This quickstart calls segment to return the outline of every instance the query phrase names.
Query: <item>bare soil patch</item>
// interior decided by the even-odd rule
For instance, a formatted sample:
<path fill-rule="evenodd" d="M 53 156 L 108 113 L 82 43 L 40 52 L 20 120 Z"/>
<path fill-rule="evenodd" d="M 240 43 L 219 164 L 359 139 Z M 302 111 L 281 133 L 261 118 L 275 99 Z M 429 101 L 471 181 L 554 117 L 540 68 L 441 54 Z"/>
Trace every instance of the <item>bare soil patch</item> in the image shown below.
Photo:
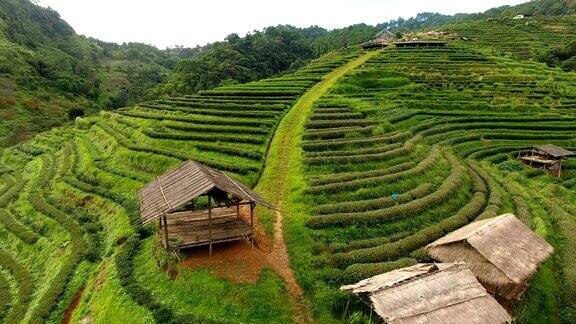
<path fill-rule="evenodd" d="M 74 311 L 78 306 L 81 300 L 85 287 L 82 287 L 74 296 L 71 302 L 65 310 L 64 312 L 64 316 L 62 322 L 63 324 L 67 324 L 71 322 L 71 318 Z"/>

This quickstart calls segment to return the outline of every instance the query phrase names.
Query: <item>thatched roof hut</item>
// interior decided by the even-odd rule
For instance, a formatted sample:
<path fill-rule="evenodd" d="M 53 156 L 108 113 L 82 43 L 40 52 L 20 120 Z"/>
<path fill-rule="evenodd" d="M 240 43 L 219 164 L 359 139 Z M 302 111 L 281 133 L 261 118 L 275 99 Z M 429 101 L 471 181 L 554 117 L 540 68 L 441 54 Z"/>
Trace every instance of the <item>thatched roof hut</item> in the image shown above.
<path fill-rule="evenodd" d="M 194 161 L 186 161 L 176 168 L 167 172 L 142 188 L 139 193 L 141 225 L 145 225 L 159 219 L 159 228 L 164 230 L 163 242 L 168 249 L 180 249 L 205 245 L 209 245 L 211 253 L 213 244 L 244 239 L 253 240 L 253 211 L 256 204 L 262 205 L 270 208 L 275 208 L 243 183 L 230 177 L 223 172 Z M 240 209 L 241 205 L 248 205 L 250 209 L 250 220 L 249 224 L 242 219 Z M 202 196 L 206 198 L 207 206 L 202 210 L 197 210 L 195 200 Z"/>
<path fill-rule="evenodd" d="M 500 216 L 472 223 L 459 229 L 428 245 L 426 250 L 434 259 L 444 262 L 465 262 L 470 269 L 478 279 L 490 292 L 508 299 L 520 299 L 527 287 L 527 283 L 537 270 L 539 264 L 553 253 L 553 247 L 538 236 L 512 214 L 506 214 Z"/>
<path fill-rule="evenodd" d="M 518 152 L 518 159 L 526 164 L 530 166 L 552 171 L 557 177 L 560 177 L 562 173 L 562 164 L 564 159 L 570 156 L 576 155 L 576 153 L 570 151 L 552 144 L 547 144 L 543 145 L 535 145 L 529 150 L 522 150 Z"/>
<path fill-rule="evenodd" d="M 386 323 L 504 323 L 512 321 L 510 315 L 487 292 L 477 280 L 469 269 L 463 263 L 453 263 L 449 264 L 420 264 L 378 275 L 361 281 L 353 285 L 343 286 L 341 290 L 368 297 L 371 301 L 376 312 Z"/>

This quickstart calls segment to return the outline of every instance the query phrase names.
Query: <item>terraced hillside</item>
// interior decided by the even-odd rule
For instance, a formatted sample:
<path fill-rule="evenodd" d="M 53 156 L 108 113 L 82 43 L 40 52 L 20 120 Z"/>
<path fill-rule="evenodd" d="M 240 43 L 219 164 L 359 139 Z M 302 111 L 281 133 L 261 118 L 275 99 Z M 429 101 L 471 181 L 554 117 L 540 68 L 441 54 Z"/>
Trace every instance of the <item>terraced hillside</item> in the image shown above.
<path fill-rule="evenodd" d="M 550 143 L 576 150 L 576 75 L 548 69 L 543 64 L 486 56 L 458 46 L 444 49 L 412 50 L 386 50 L 349 74 L 317 102 L 305 126 L 301 147 L 302 179 L 287 190 L 295 192 L 286 199 L 292 214 L 287 226 L 294 267 L 313 303 L 320 318 L 342 315 L 348 297 L 340 295 L 336 288 L 341 284 L 353 282 L 376 274 L 427 260 L 423 246 L 472 221 L 512 212 L 555 246 L 557 254 L 542 267 L 522 305 L 515 306 L 515 316 L 524 322 L 574 321 L 575 269 L 573 256 L 576 225 L 574 218 L 576 159 L 567 160 L 566 171 L 560 179 L 524 166 L 515 160 L 516 152 L 533 144 Z"/>
<path fill-rule="evenodd" d="M 573 15 L 565 16 L 537 17 L 530 17 L 518 20 L 507 18 L 496 19 L 487 21 L 481 20 L 464 21 L 446 26 L 443 30 L 457 33 L 460 37 L 465 39 L 460 41 L 460 45 L 473 49 L 477 49 L 481 48 L 490 50 L 496 54 L 507 54 L 517 58 L 527 59 L 533 57 L 534 54 L 546 47 L 553 47 L 561 45 L 574 38 L 574 30 L 576 30 L 576 17 Z"/>
<path fill-rule="evenodd" d="M 333 53 L 290 75 L 243 85 L 220 88 L 191 97 L 167 98 L 139 106 L 77 120 L 75 127 L 59 128 L 39 135 L 32 141 L 4 150 L 0 158 L 0 240 L 3 246 L 0 256 L 0 317 L 4 322 L 60 322 L 66 313 L 66 320 L 78 321 L 82 319 L 108 323 L 131 319 L 141 322 L 248 322 L 291 321 L 292 310 L 281 278 L 273 270 L 264 270 L 255 284 L 236 284 L 213 275 L 208 270 L 193 271 L 180 267 L 176 278 L 163 270 L 163 256 L 150 229 L 137 228 L 138 211 L 136 192 L 143 184 L 184 160 L 194 159 L 226 171 L 230 174 L 251 184 L 255 184 L 265 161 L 267 146 L 279 121 L 303 92 L 322 79 L 323 75 L 348 61 L 358 53 Z"/>

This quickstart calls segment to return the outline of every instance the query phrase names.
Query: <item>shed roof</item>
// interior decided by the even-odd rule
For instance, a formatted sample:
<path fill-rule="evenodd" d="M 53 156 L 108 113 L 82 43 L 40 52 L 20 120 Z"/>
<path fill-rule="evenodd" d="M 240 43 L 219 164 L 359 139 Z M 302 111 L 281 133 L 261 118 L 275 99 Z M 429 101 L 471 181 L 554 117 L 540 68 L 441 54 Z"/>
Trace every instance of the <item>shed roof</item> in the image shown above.
<path fill-rule="evenodd" d="M 444 262 L 466 262 L 470 269 L 481 279 L 489 272 L 502 274 L 514 283 L 519 284 L 530 278 L 536 271 L 539 264 L 553 252 L 553 247 L 544 240 L 539 237 L 524 224 L 512 214 L 505 214 L 500 216 L 471 223 L 443 237 L 427 246 L 427 250 L 431 256 Z M 483 260 L 476 259 L 476 255 Z"/>
<path fill-rule="evenodd" d="M 341 289 L 353 292 L 368 292 L 376 312 L 388 323 L 503 323 L 512 320 L 508 314 L 486 291 L 480 284 L 469 269 L 463 263 L 454 263 L 450 264 L 420 264 L 410 267 L 396 270 L 370 278 L 364 280 L 355 285 L 343 286 Z"/>
<path fill-rule="evenodd" d="M 556 146 L 552 144 L 547 144 L 543 145 L 535 145 L 534 147 L 539 150 L 544 152 L 555 157 L 561 157 L 574 155 L 575 153 L 560 147 Z"/>
<path fill-rule="evenodd" d="M 214 188 L 217 188 L 244 200 L 260 204 L 270 208 L 274 207 L 241 182 L 233 179 L 221 171 L 215 169 L 194 161 L 186 161 L 176 168 L 163 174 L 154 181 L 146 185 L 139 191 L 139 195 L 141 218 L 141 223 L 146 224 L 168 213 L 174 211 L 182 205 L 201 195 L 205 194 Z"/>

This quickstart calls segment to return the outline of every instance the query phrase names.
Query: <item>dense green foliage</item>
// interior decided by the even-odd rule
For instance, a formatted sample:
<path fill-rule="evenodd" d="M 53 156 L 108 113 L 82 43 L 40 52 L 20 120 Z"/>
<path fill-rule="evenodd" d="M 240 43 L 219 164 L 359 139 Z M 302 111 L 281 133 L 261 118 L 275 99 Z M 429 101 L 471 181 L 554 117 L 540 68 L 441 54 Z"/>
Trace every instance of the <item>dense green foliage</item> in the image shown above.
<path fill-rule="evenodd" d="M 175 51 L 171 52 L 161 51 L 151 46 L 135 43 L 119 45 L 86 38 L 79 35 L 51 9 L 40 7 L 27 0 L 7 0 L 0 2 L 0 147 L 9 146 L 26 139 L 38 132 L 63 123 L 76 117 L 95 112 L 104 108 L 117 108 L 138 102 L 147 96 L 150 89 L 163 81 L 166 74 L 173 66 L 178 57 L 194 54 Z"/>
<path fill-rule="evenodd" d="M 546 63 L 548 65 L 552 67 L 559 67 L 566 71 L 576 71 L 576 39 L 563 46 L 546 50 L 538 55 L 537 58 L 540 62 Z"/>

